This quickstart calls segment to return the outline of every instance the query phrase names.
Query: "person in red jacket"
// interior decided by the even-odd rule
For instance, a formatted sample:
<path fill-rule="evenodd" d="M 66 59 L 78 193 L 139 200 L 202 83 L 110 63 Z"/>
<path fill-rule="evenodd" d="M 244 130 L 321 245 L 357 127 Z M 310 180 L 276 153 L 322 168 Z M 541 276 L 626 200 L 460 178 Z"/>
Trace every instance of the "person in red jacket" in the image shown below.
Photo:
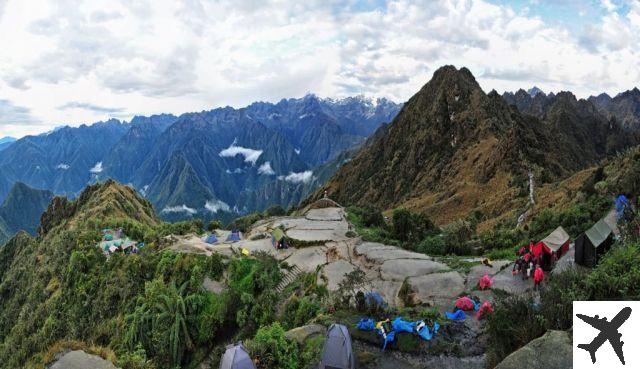
<path fill-rule="evenodd" d="M 534 288 L 537 290 L 539 290 L 541 282 L 544 280 L 544 273 L 540 266 L 541 265 L 537 265 L 534 274 Z"/>

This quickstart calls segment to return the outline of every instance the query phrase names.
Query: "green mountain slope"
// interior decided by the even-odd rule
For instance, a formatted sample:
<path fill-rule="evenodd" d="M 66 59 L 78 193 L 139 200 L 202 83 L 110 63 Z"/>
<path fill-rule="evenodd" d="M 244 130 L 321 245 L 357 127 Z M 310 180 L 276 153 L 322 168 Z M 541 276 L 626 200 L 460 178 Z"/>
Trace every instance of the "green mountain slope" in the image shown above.
<path fill-rule="evenodd" d="M 40 217 L 42 213 L 47 207 L 53 197 L 53 193 L 49 191 L 33 189 L 22 183 L 18 182 L 13 187 L 4 201 L 0 206 L 0 245 L 4 243 L 11 236 L 21 230 L 23 230 L 31 234 L 35 234 L 40 222 Z"/>

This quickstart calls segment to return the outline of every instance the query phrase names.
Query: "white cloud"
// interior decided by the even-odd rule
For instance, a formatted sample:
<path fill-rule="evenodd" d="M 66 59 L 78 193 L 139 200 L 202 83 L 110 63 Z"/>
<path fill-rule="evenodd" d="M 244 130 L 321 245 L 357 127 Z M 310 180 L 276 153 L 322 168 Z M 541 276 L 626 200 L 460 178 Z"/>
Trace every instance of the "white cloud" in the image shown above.
<path fill-rule="evenodd" d="M 97 162 L 94 167 L 90 169 L 90 172 L 95 174 L 100 173 L 103 171 L 103 167 L 102 162 Z"/>
<path fill-rule="evenodd" d="M 298 172 L 299 173 L 292 172 L 285 176 L 279 176 L 278 179 L 293 183 L 306 183 L 310 182 L 313 178 L 313 171 L 308 170 L 310 171 Z"/>
<path fill-rule="evenodd" d="M 268 175 L 275 175 L 275 171 L 273 170 L 269 161 L 268 161 L 264 163 L 258 168 L 258 172 L 259 174 Z"/>
<path fill-rule="evenodd" d="M 262 150 L 256 150 L 236 145 L 237 141 L 236 140 L 227 148 L 221 151 L 219 154 L 220 157 L 234 157 L 237 155 L 242 155 L 245 162 L 254 165 L 259 158 L 263 152 Z"/>
<path fill-rule="evenodd" d="M 244 172 L 241 168 L 237 168 L 233 170 L 227 169 L 226 168 L 226 173 L 229 174 L 240 174 Z"/>
<path fill-rule="evenodd" d="M 220 211 L 227 212 L 231 210 L 230 206 L 226 203 L 220 200 L 208 200 L 205 205 L 205 209 L 213 213 L 216 213 Z"/>
<path fill-rule="evenodd" d="M 322 96 L 338 97 L 360 94 L 389 97 L 401 103 L 417 91 L 440 65 L 467 66 L 477 77 L 488 70 L 499 71 L 522 70 L 528 73 L 508 73 L 504 79 L 498 72 L 478 79 L 484 89 L 511 90 L 536 84 L 547 91 L 570 89 L 582 96 L 603 91 L 613 94 L 640 84 L 637 61 L 640 57 L 640 13 L 637 1 L 623 2 L 608 0 L 597 2 L 566 2 L 589 16 L 564 18 L 558 13 L 548 17 L 537 8 L 553 9 L 559 2 L 529 1 L 523 10 L 488 0 L 399 0 L 383 2 L 303 2 L 288 0 L 274 2 L 236 1 L 137 1 L 115 0 L 105 3 L 92 1 L 0 0 L 0 91 L 14 106 L 24 108 L 29 117 L 0 126 L 0 131 L 17 136 L 44 131 L 60 123 L 73 125 L 106 119 L 120 108 L 123 114 L 183 113 L 227 105 L 242 106 L 257 100 L 276 101 L 281 98 L 301 96 L 310 91 Z M 80 101 L 86 108 L 63 109 L 59 108 Z"/>
<path fill-rule="evenodd" d="M 171 207 L 166 207 L 160 212 L 165 213 L 185 213 L 191 215 L 195 214 L 198 212 L 194 209 L 189 207 L 184 204 L 180 205 Z"/>
<path fill-rule="evenodd" d="M 68 170 L 70 167 L 69 165 L 64 163 L 61 163 L 56 166 L 56 169 L 64 170 Z"/>

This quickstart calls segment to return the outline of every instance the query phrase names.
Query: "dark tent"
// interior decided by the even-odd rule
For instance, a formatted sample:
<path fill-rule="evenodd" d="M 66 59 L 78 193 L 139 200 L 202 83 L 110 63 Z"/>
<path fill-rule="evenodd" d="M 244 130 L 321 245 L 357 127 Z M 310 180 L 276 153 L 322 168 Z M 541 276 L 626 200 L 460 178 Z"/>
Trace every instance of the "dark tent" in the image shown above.
<path fill-rule="evenodd" d="M 257 369 L 241 342 L 235 345 L 231 345 L 227 346 L 226 350 L 221 360 L 219 369 Z"/>
<path fill-rule="evenodd" d="M 318 367 L 320 369 L 355 369 L 355 360 L 352 348 L 352 343 L 350 335 L 346 326 L 339 324 L 332 324 L 328 329 L 320 363 Z"/>
<path fill-rule="evenodd" d="M 604 219 L 601 219 L 589 229 L 579 236 L 578 237 L 575 242 L 575 262 L 580 265 L 591 267 L 595 266 L 599 258 L 608 251 L 613 243 L 613 232 L 610 226 L 606 223 Z"/>
<path fill-rule="evenodd" d="M 207 238 L 206 236 L 205 242 L 209 244 L 213 244 L 217 242 L 218 242 L 218 240 L 215 234 L 210 234 Z"/>
<path fill-rule="evenodd" d="M 239 231 L 235 231 L 230 233 L 226 240 L 228 242 L 234 242 L 239 241 L 241 240 L 240 233 Z"/>

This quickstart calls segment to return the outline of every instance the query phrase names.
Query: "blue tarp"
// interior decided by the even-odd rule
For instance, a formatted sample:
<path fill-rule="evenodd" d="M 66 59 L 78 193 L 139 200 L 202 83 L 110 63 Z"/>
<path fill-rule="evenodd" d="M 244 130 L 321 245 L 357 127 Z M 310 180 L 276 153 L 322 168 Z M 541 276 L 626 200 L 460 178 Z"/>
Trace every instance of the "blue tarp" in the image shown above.
<path fill-rule="evenodd" d="M 357 324 L 357 328 L 360 330 L 367 331 L 371 331 L 375 329 L 375 323 L 372 319 L 368 318 L 362 318 Z"/>
<path fill-rule="evenodd" d="M 206 242 L 210 244 L 213 244 L 217 242 L 218 242 L 218 240 L 215 234 L 211 234 L 205 239 L 205 243 Z"/>
<path fill-rule="evenodd" d="M 457 310 L 455 313 L 445 312 L 446 317 L 449 319 L 457 321 L 463 321 L 466 319 L 466 315 L 464 311 L 460 310 Z"/>
<path fill-rule="evenodd" d="M 438 332 L 440 326 L 436 321 L 432 330 L 426 325 L 418 332 L 418 335 L 423 339 L 428 341 L 432 339 L 434 335 Z"/>
<path fill-rule="evenodd" d="M 390 331 L 392 332 L 388 332 L 384 341 L 382 350 L 384 351 L 386 348 L 388 343 L 392 343 L 395 339 L 395 331 Z"/>
<path fill-rule="evenodd" d="M 625 195 L 619 195 L 616 200 L 615 203 L 616 213 L 618 221 L 619 220 L 624 216 L 624 212 L 626 209 L 630 209 L 630 204 L 628 200 Z"/>
<path fill-rule="evenodd" d="M 387 305 L 383 298 L 382 297 L 378 292 L 367 292 L 365 295 L 365 303 L 368 308 L 371 307 L 385 308 Z"/>
<path fill-rule="evenodd" d="M 402 332 L 413 333 L 415 328 L 416 324 L 415 322 L 409 322 L 404 320 L 400 317 L 397 317 L 392 321 L 391 326 L 392 324 L 392 329 L 397 332 Z"/>

